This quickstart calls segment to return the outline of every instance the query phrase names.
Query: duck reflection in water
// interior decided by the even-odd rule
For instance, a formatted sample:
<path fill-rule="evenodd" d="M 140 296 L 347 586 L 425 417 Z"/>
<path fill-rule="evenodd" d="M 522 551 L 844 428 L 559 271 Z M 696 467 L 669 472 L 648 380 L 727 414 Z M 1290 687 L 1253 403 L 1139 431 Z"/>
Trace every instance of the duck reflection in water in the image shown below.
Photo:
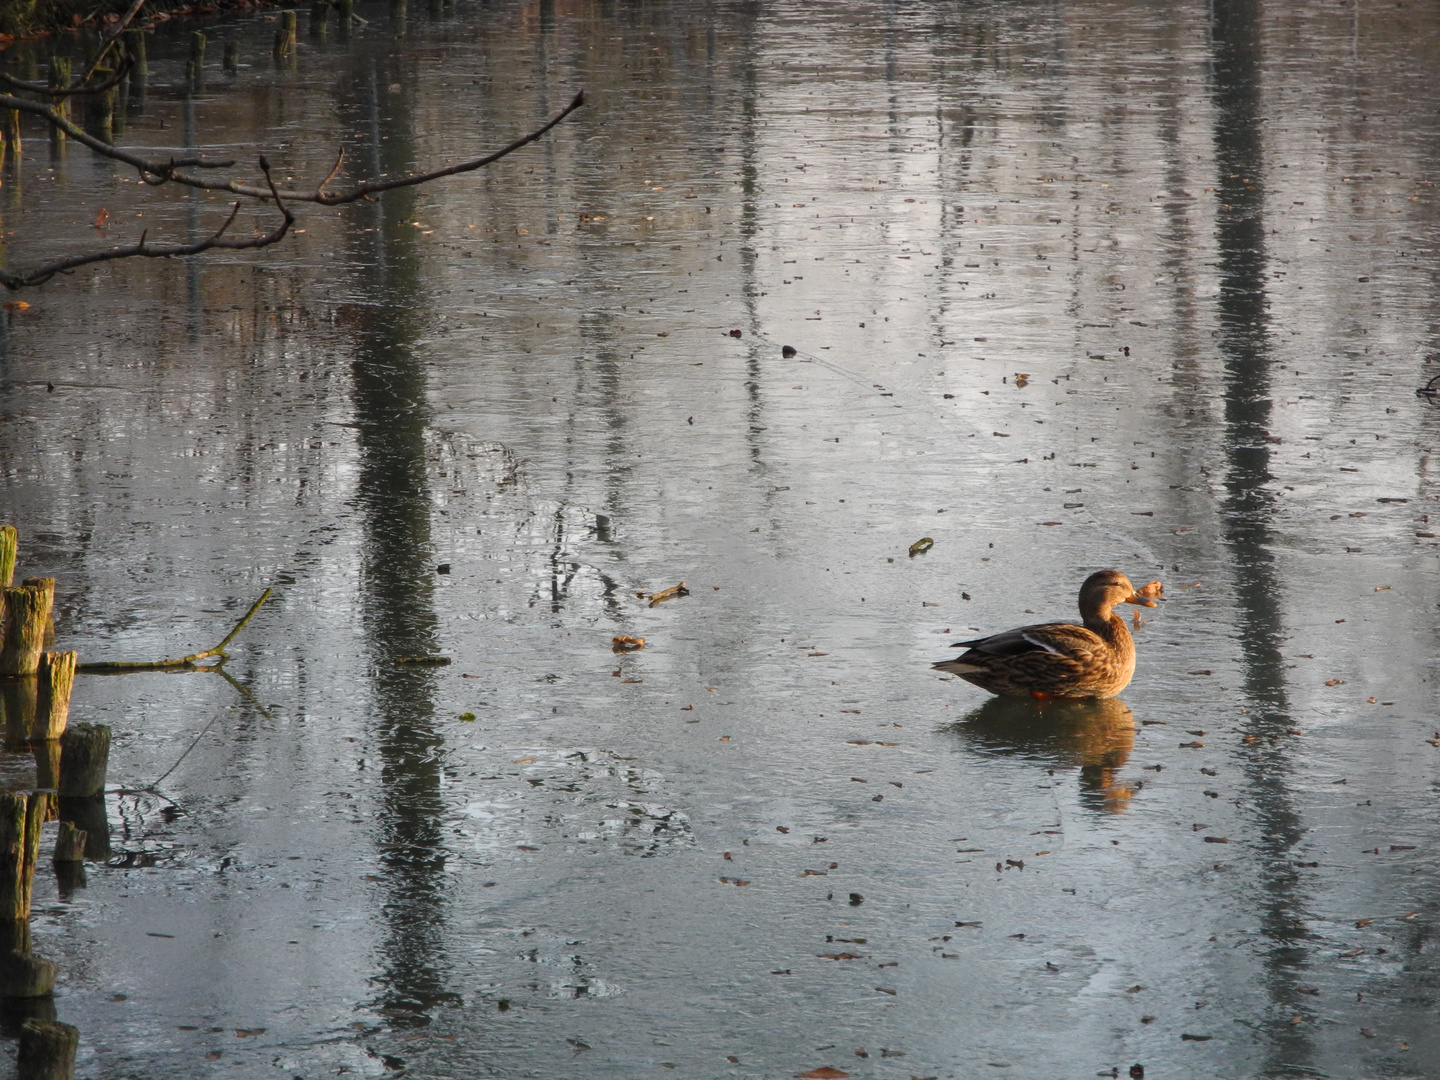
<path fill-rule="evenodd" d="M 1129 760 L 1134 745 L 1135 723 L 1133 711 L 1119 698 L 1037 701 L 997 696 L 946 728 L 982 751 L 1025 758 L 1046 766 L 1062 768 L 1079 767 L 1081 805 L 1098 812 L 1117 813 L 1125 810 L 1135 790 L 1119 782 L 1118 776 Z"/>

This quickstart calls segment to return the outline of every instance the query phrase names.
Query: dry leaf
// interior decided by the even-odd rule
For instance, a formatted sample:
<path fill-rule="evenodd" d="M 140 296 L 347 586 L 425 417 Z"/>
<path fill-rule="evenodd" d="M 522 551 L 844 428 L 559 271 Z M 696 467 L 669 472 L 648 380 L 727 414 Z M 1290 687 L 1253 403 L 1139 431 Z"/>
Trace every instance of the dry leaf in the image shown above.
<path fill-rule="evenodd" d="M 797 1080 L 842 1080 L 850 1075 L 842 1070 L 827 1066 L 822 1066 L 796 1075 Z"/>

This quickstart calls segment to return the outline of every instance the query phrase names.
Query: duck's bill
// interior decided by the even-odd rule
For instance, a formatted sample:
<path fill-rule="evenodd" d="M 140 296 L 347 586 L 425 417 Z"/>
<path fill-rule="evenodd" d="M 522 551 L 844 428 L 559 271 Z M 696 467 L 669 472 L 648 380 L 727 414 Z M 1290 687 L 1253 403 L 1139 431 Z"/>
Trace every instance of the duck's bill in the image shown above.
<path fill-rule="evenodd" d="M 1147 597 L 1143 596 L 1138 592 L 1136 592 L 1122 602 L 1139 606 L 1150 607 L 1152 608 L 1158 606 L 1156 601 Z"/>

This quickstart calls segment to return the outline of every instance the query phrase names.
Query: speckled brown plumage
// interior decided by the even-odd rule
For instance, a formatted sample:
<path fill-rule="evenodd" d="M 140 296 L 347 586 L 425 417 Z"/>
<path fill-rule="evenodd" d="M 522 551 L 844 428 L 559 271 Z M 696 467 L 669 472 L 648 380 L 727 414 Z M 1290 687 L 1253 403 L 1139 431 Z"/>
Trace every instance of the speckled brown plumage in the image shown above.
<path fill-rule="evenodd" d="M 1135 645 L 1122 619 L 1112 611 L 1121 602 L 1153 607 L 1154 601 L 1139 593 L 1125 575 L 1112 569 L 1091 574 L 1080 588 L 1079 605 L 1083 625 L 1056 623 L 1031 625 L 956 644 L 968 650 L 959 657 L 934 664 L 935 669 L 951 673 L 996 695 L 1046 698 L 1106 698 L 1115 696 L 1130 683 L 1135 667 Z"/>

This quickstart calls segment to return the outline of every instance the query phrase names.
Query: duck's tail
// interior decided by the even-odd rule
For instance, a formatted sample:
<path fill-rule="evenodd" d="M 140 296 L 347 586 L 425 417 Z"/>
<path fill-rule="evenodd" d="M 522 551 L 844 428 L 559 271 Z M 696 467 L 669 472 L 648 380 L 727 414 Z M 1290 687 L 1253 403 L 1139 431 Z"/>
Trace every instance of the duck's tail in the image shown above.
<path fill-rule="evenodd" d="M 943 671 L 964 677 L 969 675 L 982 673 L 986 669 L 957 658 L 933 663 L 931 669 Z"/>

